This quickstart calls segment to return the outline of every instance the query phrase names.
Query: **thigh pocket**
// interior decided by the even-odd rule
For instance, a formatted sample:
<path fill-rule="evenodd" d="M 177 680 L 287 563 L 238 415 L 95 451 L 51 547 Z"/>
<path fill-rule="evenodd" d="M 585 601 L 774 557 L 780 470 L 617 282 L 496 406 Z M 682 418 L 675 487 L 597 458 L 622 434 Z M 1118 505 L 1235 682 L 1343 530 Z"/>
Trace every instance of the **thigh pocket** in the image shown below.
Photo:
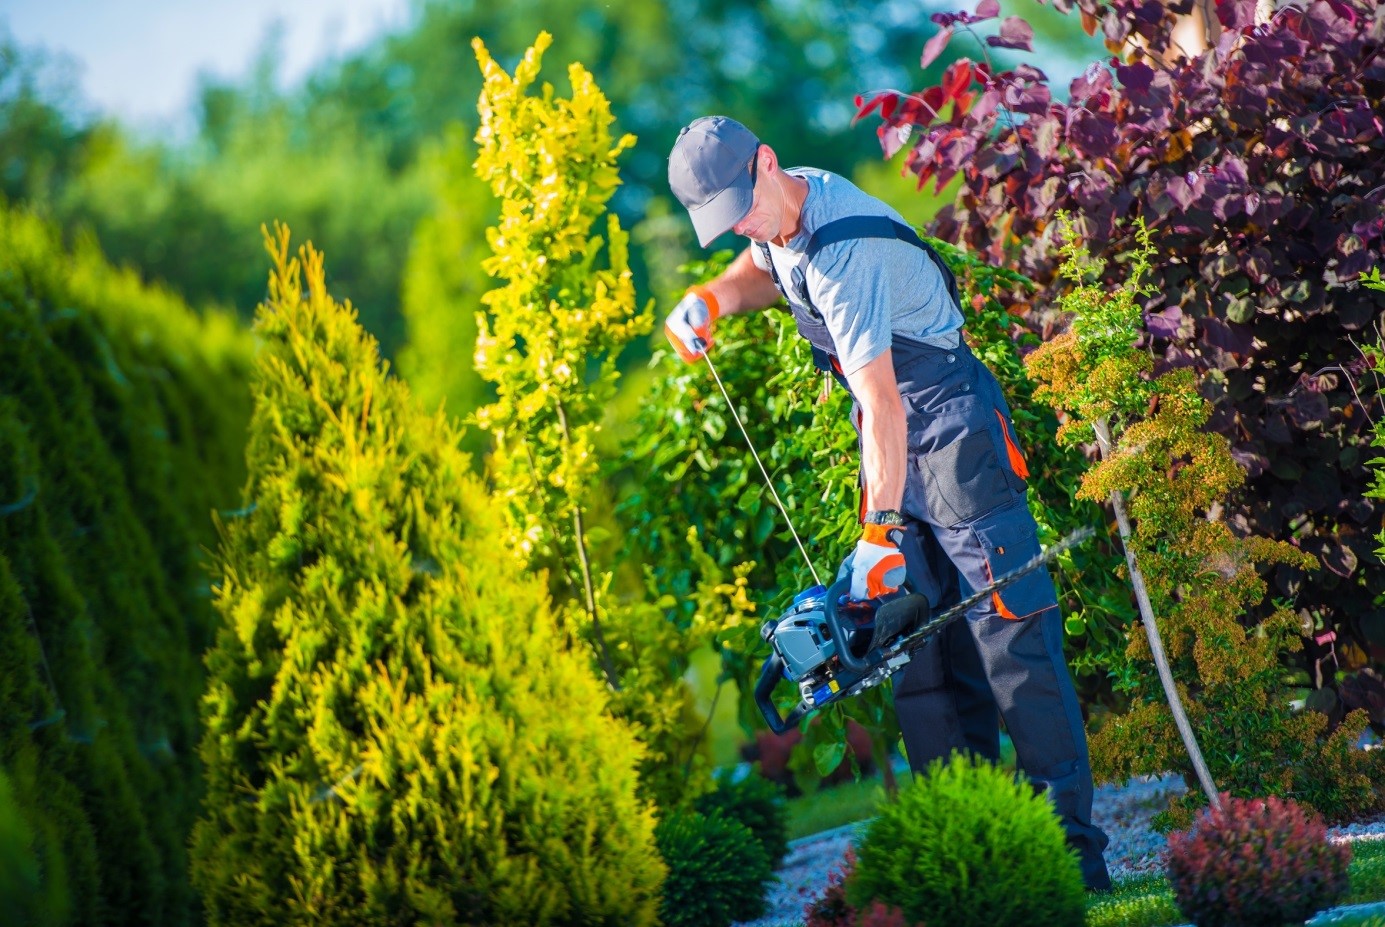
<path fill-rule="evenodd" d="M 1041 552 L 1037 537 L 1037 527 L 1026 505 L 1022 502 L 998 511 L 972 525 L 987 562 L 989 582 L 1016 569 Z M 1057 605 L 1055 588 L 1046 566 L 1040 566 L 992 595 L 991 604 L 1003 618 L 1020 621 Z"/>
<path fill-rule="evenodd" d="M 950 527 L 984 514 L 1014 499 L 1014 494 L 1001 467 L 993 440 L 988 431 L 980 430 L 964 436 L 930 453 L 918 455 L 917 462 L 924 501 L 932 521 L 944 527 Z"/>

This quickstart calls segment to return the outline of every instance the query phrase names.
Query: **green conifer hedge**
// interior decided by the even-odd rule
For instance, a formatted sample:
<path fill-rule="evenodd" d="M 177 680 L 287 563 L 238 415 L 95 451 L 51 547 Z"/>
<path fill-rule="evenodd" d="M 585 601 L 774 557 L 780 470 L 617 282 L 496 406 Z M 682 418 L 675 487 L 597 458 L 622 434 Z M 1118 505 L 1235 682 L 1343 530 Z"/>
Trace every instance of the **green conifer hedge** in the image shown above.
<path fill-rule="evenodd" d="M 29 925 L 190 924 L 198 919 L 185 848 L 197 807 L 197 701 L 204 683 L 199 656 L 209 637 L 212 614 L 198 548 L 211 540 L 210 510 L 233 500 L 244 469 L 240 452 L 250 407 L 244 384 L 252 346 L 248 334 L 223 314 L 195 315 L 179 300 L 110 267 L 90 241 L 67 252 L 54 229 L 36 217 L 0 204 L 0 768 L 7 781 L 11 869 L 0 911 Z"/>
<path fill-rule="evenodd" d="M 211 687 L 204 706 L 207 795 L 193 841 L 194 876 L 212 924 L 653 924 L 664 870 L 653 847 L 653 812 L 636 798 L 638 749 L 629 731 L 604 712 L 604 694 L 586 666 L 559 642 L 541 577 L 516 573 L 501 521 L 444 415 L 424 415 L 402 382 L 386 375 L 375 343 L 325 291 L 321 254 L 307 247 L 291 261 L 286 229 L 268 243 L 276 266 L 255 326 L 263 345 L 253 379 L 254 409 L 248 451 L 247 515 L 224 524 L 216 605 L 224 621 L 209 660 Z"/>

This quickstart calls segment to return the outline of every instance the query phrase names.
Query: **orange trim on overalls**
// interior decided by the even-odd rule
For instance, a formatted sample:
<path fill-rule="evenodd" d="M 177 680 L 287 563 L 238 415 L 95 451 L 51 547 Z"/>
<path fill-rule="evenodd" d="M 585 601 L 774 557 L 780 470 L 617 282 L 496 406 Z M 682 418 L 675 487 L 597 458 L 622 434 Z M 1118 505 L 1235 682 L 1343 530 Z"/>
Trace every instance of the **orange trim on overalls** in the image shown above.
<path fill-rule="evenodd" d="M 1026 462 L 1017 445 L 1011 437 L 1010 432 L 1004 417 L 1000 410 L 996 409 L 995 413 L 1000 423 L 1010 465 L 1013 471 L 1022 479 L 1028 479 L 1029 473 Z"/>
<path fill-rule="evenodd" d="M 999 616 L 1007 620 L 1016 621 L 1023 620 L 1006 606 L 1001 598 L 998 590 L 992 593 L 992 603 Z M 987 556 L 985 563 L 988 583 L 994 582 L 995 578 L 994 572 L 991 567 L 990 560 Z M 1003 553 L 1002 547 L 997 553 Z"/>
<path fill-rule="evenodd" d="M 1016 621 L 1021 620 L 1019 616 L 1015 615 L 1002 601 L 998 591 L 992 593 L 993 604 L 1001 617 L 1008 620 Z"/>

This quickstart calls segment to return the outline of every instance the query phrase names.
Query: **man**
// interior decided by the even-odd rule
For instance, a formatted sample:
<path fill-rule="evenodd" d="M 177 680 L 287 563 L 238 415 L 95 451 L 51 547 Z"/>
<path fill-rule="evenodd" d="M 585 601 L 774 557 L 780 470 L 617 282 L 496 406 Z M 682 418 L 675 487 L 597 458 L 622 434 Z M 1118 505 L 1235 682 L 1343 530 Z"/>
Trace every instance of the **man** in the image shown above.
<path fill-rule="evenodd" d="M 752 242 L 717 279 L 690 289 L 666 320 L 666 332 L 683 359 L 692 363 L 709 351 L 716 318 L 766 308 L 785 298 L 819 365 L 850 392 L 861 448 L 863 532 L 840 575 L 851 574 L 851 598 L 869 600 L 896 590 L 906 579 L 937 608 L 1025 562 L 1040 550 L 1025 496 L 1027 471 L 999 385 L 959 337 L 963 319 L 952 274 L 895 211 L 836 175 L 811 168 L 782 168 L 774 151 L 734 119 L 712 115 L 682 129 L 669 158 L 669 185 L 689 214 L 702 247 L 730 229 Z M 1106 890 L 1111 885 L 1103 856 L 1108 837 L 1091 822 L 1092 781 L 1080 708 L 1063 656 L 1061 619 L 1052 580 L 1040 569 L 991 597 L 921 650 L 894 681 L 894 699 L 911 766 L 917 772 L 956 749 L 998 760 L 999 718 L 1003 718 L 1024 772 L 1052 798 L 1089 888 Z"/>

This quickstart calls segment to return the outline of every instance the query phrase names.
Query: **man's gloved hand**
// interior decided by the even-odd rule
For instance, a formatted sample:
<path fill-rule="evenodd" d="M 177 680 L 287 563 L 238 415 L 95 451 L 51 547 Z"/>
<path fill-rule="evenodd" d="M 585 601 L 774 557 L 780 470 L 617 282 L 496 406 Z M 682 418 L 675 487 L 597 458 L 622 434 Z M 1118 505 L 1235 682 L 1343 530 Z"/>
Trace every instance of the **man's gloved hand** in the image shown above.
<path fill-rule="evenodd" d="M 719 308 L 716 300 L 709 290 L 701 286 L 692 286 L 667 317 L 665 325 L 666 335 L 684 361 L 691 363 L 701 358 L 711 346 L 711 325 L 719 315 Z"/>
<path fill-rule="evenodd" d="M 895 526 L 868 524 L 863 527 L 862 537 L 851 554 L 844 561 L 838 573 L 838 579 L 851 575 L 850 598 L 859 601 L 878 598 L 896 591 L 906 579 L 905 559 L 897 547 L 903 530 Z"/>

